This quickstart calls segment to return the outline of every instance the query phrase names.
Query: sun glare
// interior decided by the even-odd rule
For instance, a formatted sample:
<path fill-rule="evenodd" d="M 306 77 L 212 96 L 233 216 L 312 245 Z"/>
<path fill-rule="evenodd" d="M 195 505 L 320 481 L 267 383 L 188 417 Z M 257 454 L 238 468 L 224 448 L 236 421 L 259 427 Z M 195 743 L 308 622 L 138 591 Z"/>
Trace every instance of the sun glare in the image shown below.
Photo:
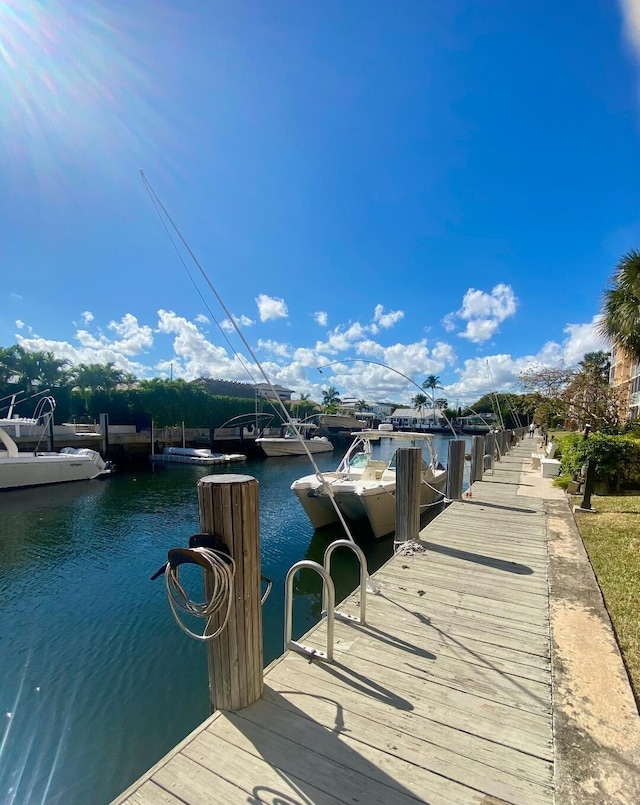
<path fill-rule="evenodd" d="M 151 100 L 153 88 L 135 35 L 136 21 L 110 9 L 106 3 L 85 0 L 81 3 L 62 0 L 0 0 L 0 97 L 2 150 L 9 172 L 28 170 L 41 181 L 54 180 L 69 167 L 88 160 L 100 163 L 132 150 L 138 152 L 145 132 L 154 131 L 155 123 Z"/>

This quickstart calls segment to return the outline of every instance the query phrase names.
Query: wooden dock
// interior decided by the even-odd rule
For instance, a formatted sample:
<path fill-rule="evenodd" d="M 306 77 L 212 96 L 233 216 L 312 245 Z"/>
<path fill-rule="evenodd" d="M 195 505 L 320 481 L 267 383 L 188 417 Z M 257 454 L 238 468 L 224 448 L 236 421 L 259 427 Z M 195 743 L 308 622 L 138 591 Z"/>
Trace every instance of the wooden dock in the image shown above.
<path fill-rule="evenodd" d="M 265 692 L 258 702 L 240 711 L 215 713 L 114 802 L 135 805 L 166 803 L 358 803 L 389 805 L 420 802 L 453 805 L 543 805 L 554 801 L 547 540 L 543 500 L 516 495 L 522 467 L 532 449 L 524 441 L 472 487 L 473 498 L 454 503 L 421 533 L 425 551 L 395 556 L 374 575 L 381 593 L 367 597 L 367 625 L 336 623 L 335 660 L 329 664 L 288 652 L 265 670 Z M 325 627 L 323 623 L 302 639 L 305 644 L 324 649 Z M 356 594 L 339 608 L 358 615 Z"/>

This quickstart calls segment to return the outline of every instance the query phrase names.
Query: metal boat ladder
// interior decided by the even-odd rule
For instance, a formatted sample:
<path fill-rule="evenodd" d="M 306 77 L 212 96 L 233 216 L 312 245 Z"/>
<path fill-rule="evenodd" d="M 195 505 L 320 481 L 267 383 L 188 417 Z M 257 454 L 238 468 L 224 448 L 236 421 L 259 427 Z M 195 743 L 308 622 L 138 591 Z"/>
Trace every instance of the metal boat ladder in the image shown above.
<path fill-rule="evenodd" d="M 341 539 L 330 544 L 325 551 L 323 565 L 311 560 L 302 560 L 294 564 L 287 573 L 285 584 L 285 650 L 292 650 L 305 656 L 329 661 L 333 660 L 334 625 L 335 619 L 352 623 L 365 624 L 366 607 L 367 579 L 368 575 L 366 558 L 361 548 L 348 539 Z M 293 601 L 293 583 L 296 573 L 303 568 L 314 570 L 320 575 L 323 581 L 321 618 L 327 620 L 327 637 L 326 652 L 306 646 L 300 642 L 292 639 Z M 360 569 L 360 615 L 354 616 L 335 609 L 335 587 L 330 573 L 331 557 L 337 547 L 347 547 L 353 551 L 358 558 Z"/>

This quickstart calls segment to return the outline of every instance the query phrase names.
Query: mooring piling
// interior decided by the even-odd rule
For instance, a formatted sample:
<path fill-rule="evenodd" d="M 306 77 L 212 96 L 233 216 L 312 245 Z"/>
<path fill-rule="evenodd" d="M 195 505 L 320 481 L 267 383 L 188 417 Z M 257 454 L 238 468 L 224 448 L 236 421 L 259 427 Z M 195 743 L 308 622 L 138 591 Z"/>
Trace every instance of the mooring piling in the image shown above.
<path fill-rule="evenodd" d="M 198 497 L 201 531 L 214 536 L 224 544 L 235 564 L 231 606 L 226 627 L 217 638 L 207 643 L 210 706 L 212 714 L 215 710 L 237 710 L 255 702 L 263 693 L 263 662 L 258 481 L 251 476 L 235 474 L 208 475 L 198 482 Z M 205 572 L 205 596 L 212 595 L 210 574 Z M 221 624 L 213 620 L 212 632 Z M 221 621 L 224 615 L 218 612 L 214 617 Z"/>

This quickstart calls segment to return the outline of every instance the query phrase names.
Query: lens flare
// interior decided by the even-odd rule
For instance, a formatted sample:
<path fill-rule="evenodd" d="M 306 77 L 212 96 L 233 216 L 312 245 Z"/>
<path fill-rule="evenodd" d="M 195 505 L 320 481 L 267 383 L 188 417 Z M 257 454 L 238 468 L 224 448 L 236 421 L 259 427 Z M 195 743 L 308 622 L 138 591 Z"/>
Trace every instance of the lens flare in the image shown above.
<path fill-rule="evenodd" d="M 154 16 L 141 14 L 138 3 L 136 17 L 91 0 L 80 3 L 62 0 L 0 0 L 0 101 L 3 172 L 8 172 L 18 179 L 33 178 L 45 183 L 57 182 L 69 169 L 84 170 L 93 166 L 111 169 L 118 160 L 137 161 L 143 151 L 146 155 L 150 146 L 149 133 L 157 140 L 162 123 L 157 112 L 156 88 L 163 80 L 154 70 L 151 45 Z"/>

